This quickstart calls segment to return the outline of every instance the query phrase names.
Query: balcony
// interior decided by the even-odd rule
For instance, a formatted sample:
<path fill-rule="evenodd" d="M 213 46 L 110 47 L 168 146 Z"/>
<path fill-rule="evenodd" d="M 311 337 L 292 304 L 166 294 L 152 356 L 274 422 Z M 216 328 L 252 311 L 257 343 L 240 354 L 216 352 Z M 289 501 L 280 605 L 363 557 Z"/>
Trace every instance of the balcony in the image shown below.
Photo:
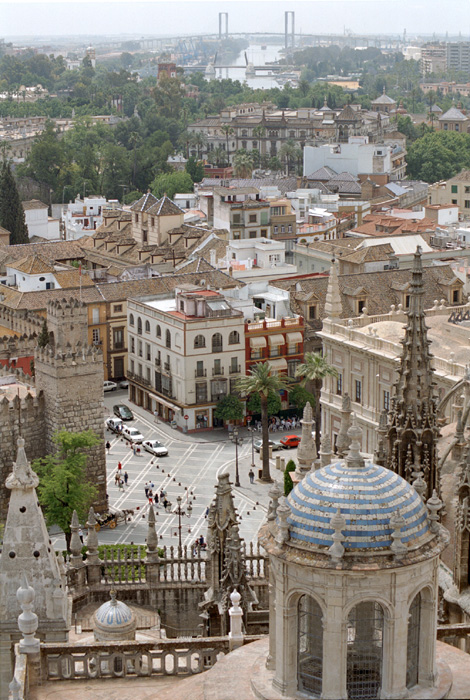
<path fill-rule="evenodd" d="M 155 358 L 155 365 L 156 367 L 160 367 L 161 365 L 161 359 L 157 358 Z"/>
<path fill-rule="evenodd" d="M 170 363 L 166 362 L 164 364 L 164 370 L 168 372 L 172 371 L 171 370 L 171 368 Z"/>
<path fill-rule="evenodd" d="M 239 364 L 237 367 L 233 366 L 230 366 L 229 371 L 230 374 L 239 374 L 241 371 L 241 367 Z"/>
<path fill-rule="evenodd" d="M 216 353 L 223 352 L 223 345 L 219 345 L 213 344 L 212 347 L 212 353 Z"/>
<path fill-rule="evenodd" d="M 202 377 L 207 377 L 207 369 L 196 369 L 195 372 L 195 378 Z"/>
<path fill-rule="evenodd" d="M 225 371 L 223 367 L 218 368 L 214 367 L 212 370 L 212 376 L 223 376 Z"/>

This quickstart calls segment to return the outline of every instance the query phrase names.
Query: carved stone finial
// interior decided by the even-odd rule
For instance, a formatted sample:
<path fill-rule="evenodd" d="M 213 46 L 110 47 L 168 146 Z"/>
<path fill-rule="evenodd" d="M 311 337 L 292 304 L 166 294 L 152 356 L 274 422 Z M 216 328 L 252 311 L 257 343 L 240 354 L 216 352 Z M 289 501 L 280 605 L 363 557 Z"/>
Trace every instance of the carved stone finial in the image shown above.
<path fill-rule="evenodd" d="M 87 541 L 87 559 L 89 563 L 94 564 L 98 563 L 98 538 L 96 528 L 96 519 L 93 507 L 90 507 L 89 511 L 88 518 L 86 525 L 88 530 Z"/>
<path fill-rule="evenodd" d="M 349 452 L 346 458 L 346 463 L 348 467 L 355 468 L 360 468 L 365 466 L 365 462 L 360 452 L 362 437 L 362 429 L 357 425 L 355 413 L 353 414 L 350 428 L 348 430 L 347 434 L 350 441 L 350 445 Z"/>
<path fill-rule="evenodd" d="M 291 509 L 285 496 L 282 496 L 279 501 L 279 505 L 277 509 L 277 513 L 278 531 L 276 538 L 276 542 L 281 545 L 288 541 L 289 537 L 290 537 L 288 524 L 287 519 L 291 513 Z"/>
<path fill-rule="evenodd" d="M 326 466 L 331 463 L 333 458 L 333 454 L 331 440 L 330 436 L 327 432 L 323 432 L 321 437 L 320 460 L 320 466 L 322 467 Z"/>
<path fill-rule="evenodd" d="M 332 561 L 336 564 L 338 564 L 344 555 L 345 549 L 342 543 L 343 535 L 343 531 L 346 526 L 346 521 L 339 507 L 335 514 L 331 519 L 330 524 L 334 529 L 333 538 L 333 543 L 328 550 Z"/>
<path fill-rule="evenodd" d="M 311 406 L 309 402 L 307 402 L 304 408 L 303 417 L 301 421 L 302 427 L 302 433 L 297 455 L 298 459 L 298 465 L 296 471 L 296 476 L 301 479 L 311 470 L 315 460 L 317 457 L 315 443 L 312 436 L 313 414 Z"/>
<path fill-rule="evenodd" d="M 7 478 L 5 482 L 6 487 L 10 489 L 20 489 L 24 490 L 33 489 L 37 487 L 39 483 L 39 479 L 37 475 L 32 469 L 27 459 L 24 447 L 26 441 L 20 436 L 17 441 L 17 456 L 16 460 L 13 464 L 13 471 Z"/>
<path fill-rule="evenodd" d="M 21 586 L 18 589 L 16 595 L 19 604 L 20 604 L 22 611 L 18 618 L 18 626 L 23 635 L 23 639 L 20 642 L 20 652 L 28 654 L 34 654 L 39 652 L 40 646 L 40 641 L 33 636 L 38 627 L 38 616 L 33 612 L 35 597 L 35 590 L 29 585 L 27 577 L 25 573 L 23 573 Z"/>
<path fill-rule="evenodd" d="M 434 488 L 432 496 L 426 503 L 429 513 L 428 517 L 430 521 L 430 529 L 433 534 L 439 534 L 439 512 L 442 508 L 443 504 L 440 498 L 438 497 L 436 489 Z"/>
<path fill-rule="evenodd" d="M 405 520 L 401 514 L 400 509 L 390 517 L 390 525 L 393 529 L 392 536 L 392 543 L 390 547 L 396 558 L 399 559 L 407 552 L 407 547 L 402 540 L 402 529 L 405 524 Z"/>
<path fill-rule="evenodd" d="M 268 493 L 271 499 L 269 506 L 267 519 L 270 521 L 275 521 L 276 519 L 279 500 L 282 496 L 283 492 L 278 482 L 274 482 Z"/>
<path fill-rule="evenodd" d="M 148 526 L 146 542 L 147 546 L 147 560 L 152 562 L 156 562 L 159 560 L 158 547 L 158 536 L 156 532 L 156 521 L 154 509 L 151 504 L 149 508 L 148 519 Z"/>
<path fill-rule="evenodd" d="M 77 512 L 75 509 L 73 512 L 71 523 L 71 538 L 70 542 L 71 562 L 72 566 L 80 565 L 83 563 L 82 556 L 82 543 L 80 539 L 79 532 L 79 522 Z"/>

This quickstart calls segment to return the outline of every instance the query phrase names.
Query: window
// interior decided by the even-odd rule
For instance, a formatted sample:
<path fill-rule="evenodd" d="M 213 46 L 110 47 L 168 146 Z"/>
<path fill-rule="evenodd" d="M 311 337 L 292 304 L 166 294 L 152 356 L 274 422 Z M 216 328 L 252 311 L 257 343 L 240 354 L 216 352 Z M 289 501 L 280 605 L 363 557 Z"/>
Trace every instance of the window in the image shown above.
<path fill-rule="evenodd" d="M 99 323 L 100 321 L 100 315 L 99 308 L 93 308 L 92 311 L 92 323 L 95 324 Z"/>
<path fill-rule="evenodd" d="M 129 319 L 129 324 L 130 326 L 134 326 L 134 318 L 133 314 L 130 314 Z"/>
<path fill-rule="evenodd" d="M 289 224 L 288 227 L 288 233 L 292 233 L 292 224 Z"/>
<path fill-rule="evenodd" d="M 353 700 L 361 698 L 377 698 L 381 697 L 382 681 L 382 669 L 384 622 L 384 612 L 382 606 L 373 600 L 357 604 L 349 613 L 346 632 L 347 646 L 347 658 L 346 662 L 347 674 L 346 682 L 347 690 L 347 697 Z"/>
<path fill-rule="evenodd" d="M 153 217 L 151 217 L 151 226 L 154 227 L 155 225 L 155 218 Z"/>
<path fill-rule="evenodd" d="M 460 290 L 457 289 L 452 291 L 452 299 L 453 303 L 459 303 L 460 301 Z"/>
<path fill-rule="evenodd" d="M 342 395 L 343 389 L 343 379 L 342 374 L 338 374 L 337 378 L 336 387 L 336 394 L 340 396 Z"/>
<path fill-rule="evenodd" d="M 212 352 L 222 352 L 223 350 L 223 342 L 222 335 L 219 333 L 215 333 L 212 337 Z"/>
<path fill-rule="evenodd" d="M 464 205 L 465 208 L 470 209 L 470 200 L 465 200 Z"/>
<path fill-rule="evenodd" d="M 151 380 L 151 372 L 150 368 L 146 368 L 146 377 L 149 384 L 150 384 Z"/>
<path fill-rule="evenodd" d="M 156 327 L 156 336 L 157 338 L 161 338 L 161 327 L 162 326 L 158 325 Z"/>
<path fill-rule="evenodd" d="M 260 348 L 252 348 L 251 351 L 250 359 L 254 360 L 261 359 L 262 359 L 262 349 Z"/>
<path fill-rule="evenodd" d="M 138 356 L 141 357 L 143 356 L 143 350 L 142 341 L 140 340 L 138 340 Z"/>
<path fill-rule="evenodd" d="M 203 335 L 198 335 L 195 337 L 194 344 L 194 348 L 196 349 L 200 348 L 204 348 L 206 347 L 205 338 Z"/>
<path fill-rule="evenodd" d="M 452 185 L 451 188 L 451 193 L 453 194 L 457 194 L 458 192 L 458 185 Z"/>
<path fill-rule="evenodd" d="M 252 239 L 256 238 L 257 236 L 257 232 L 252 230 L 253 231 L 249 231 L 249 238 Z"/>
<path fill-rule="evenodd" d="M 320 697 L 322 693 L 323 645 L 323 616 L 321 608 L 313 598 L 307 595 L 302 595 L 299 600 L 298 607 L 298 637 L 297 646 L 299 690 L 303 691 L 316 697 Z"/>
<path fill-rule="evenodd" d="M 407 645 L 407 660 L 406 683 L 406 688 L 411 688 L 419 683 L 419 648 L 421 619 L 421 595 L 419 592 L 413 600 L 409 609 L 408 622 Z"/>
<path fill-rule="evenodd" d="M 278 226 L 276 225 L 275 224 L 273 232 L 276 234 L 278 233 Z"/>
<path fill-rule="evenodd" d="M 207 384 L 205 383 L 196 383 L 196 403 L 203 403 L 207 402 Z"/>
<path fill-rule="evenodd" d="M 296 378 L 296 372 L 297 368 L 300 363 L 299 360 L 290 360 L 292 361 L 288 361 L 288 369 L 287 373 L 289 377 L 293 379 Z"/>
<path fill-rule="evenodd" d="M 197 377 L 201 377 L 205 376 L 204 363 L 203 361 L 197 361 L 196 365 L 195 376 Z"/>
<path fill-rule="evenodd" d="M 362 313 L 366 303 L 367 302 L 363 299 L 357 301 L 357 311 L 359 314 Z"/>
<path fill-rule="evenodd" d="M 232 331 L 229 336 L 229 344 L 238 344 L 240 341 L 239 331 Z"/>
<path fill-rule="evenodd" d="M 309 320 L 315 320 L 317 317 L 317 309 L 316 305 L 313 305 L 308 307 Z"/>
<path fill-rule="evenodd" d="M 383 409 L 389 411 L 390 407 L 390 392 L 386 390 L 384 390 L 383 393 Z"/>
<path fill-rule="evenodd" d="M 93 344 L 97 345 L 98 344 L 100 343 L 100 330 L 98 329 L 93 329 L 92 332 Z"/>
<path fill-rule="evenodd" d="M 263 237 L 267 237 L 267 229 L 261 229 L 261 236 Z"/>
<path fill-rule="evenodd" d="M 150 323 L 147 319 L 145 322 L 145 331 L 146 333 L 150 333 Z"/>
<path fill-rule="evenodd" d="M 122 328 L 114 328 L 113 331 L 113 348 L 116 349 L 123 349 L 124 347 L 124 329 Z M 115 376 L 119 376 L 121 375 L 117 375 Z"/>
<path fill-rule="evenodd" d="M 139 316 L 137 319 L 137 333 L 141 335 L 142 333 L 142 320 Z"/>
<path fill-rule="evenodd" d="M 359 380 L 355 380 L 355 400 L 357 403 L 361 403 L 362 387 L 362 382 Z"/>
<path fill-rule="evenodd" d="M 220 359 L 216 359 L 214 360 L 213 375 L 218 375 L 223 374 L 223 372 Z"/>
<path fill-rule="evenodd" d="M 139 215 L 137 214 L 136 213 L 134 219 L 136 224 L 137 223 L 139 222 Z"/>
<path fill-rule="evenodd" d="M 405 309 L 409 309 L 410 305 L 410 295 L 408 294 L 406 295 L 405 296 Z"/>
<path fill-rule="evenodd" d="M 250 214 L 249 217 L 249 223 L 256 223 L 257 219 L 256 214 Z"/>
<path fill-rule="evenodd" d="M 239 224 L 241 222 L 240 215 L 241 214 L 233 214 L 233 223 Z"/>
<path fill-rule="evenodd" d="M 122 312 L 122 304 L 118 304 L 120 305 L 114 305 L 113 308 L 113 313 L 117 313 Z"/>
<path fill-rule="evenodd" d="M 211 401 L 217 401 L 227 394 L 227 381 L 222 379 L 220 380 L 211 380 Z"/>
<path fill-rule="evenodd" d="M 453 204 L 457 205 L 458 203 L 456 199 L 452 199 L 451 202 Z"/>
<path fill-rule="evenodd" d="M 149 362 L 151 359 L 151 349 L 150 344 L 146 343 L 145 345 L 146 351 L 146 358 Z"/>
<path fill-rule="evenodd" d="M 148 237 L 147 232 L 146 230 L 142 230 L 142 244 L 144 244 L 148 242 Z"/>
<path fill-rule="evenodd" d="M 171 334 L 169 330 L 167 328 L 166 333 L 166 338 L 165 343 L 167 348 L 171 348 Z"/>
<path fill-rule="evenodd" d="M 135 341 L 134 337 L 131 337 L 131 353 L 135 353 Z"/>

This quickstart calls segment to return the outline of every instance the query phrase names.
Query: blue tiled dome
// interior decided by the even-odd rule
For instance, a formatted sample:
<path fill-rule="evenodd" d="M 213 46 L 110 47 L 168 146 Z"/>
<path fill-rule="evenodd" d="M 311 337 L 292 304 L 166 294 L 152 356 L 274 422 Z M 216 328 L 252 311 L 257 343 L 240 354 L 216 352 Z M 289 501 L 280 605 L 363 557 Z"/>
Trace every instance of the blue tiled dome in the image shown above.
<path fill-rule="evenodd" d="M 136 623 L 135 615 L 127 605 L 121 601 L 116 600 L 116 595 L 115 591 L 110 591 L 111 599 L 100 606 L 94 614 L 94 632 L 95 638 L 99 641 L 114 640 L 125 640 L 134 638 Z"/>
<path fill-rule="evenodd" d="M 390 524 L 390 518 L 399 511 L 405 522 L 401 530 L 403 543 L 413 546 L 428 538 L 427 510 L 415 489 L 405 480 L 394 472 L 378 465 L 352 466 L 342 461 L 337 461 L 317 471 L 308 473 L 302 481 L 293 489 L 288 498 L 292 514 L 288 519 L 291 540 L 323 549 L 332 546 L 334 530 L 330 523 L 338 508 L 346 521 L 341 542 L 345 549 L 351 551 L 364 550 L 370 552 L 391 548 L 393 528 Z"/>

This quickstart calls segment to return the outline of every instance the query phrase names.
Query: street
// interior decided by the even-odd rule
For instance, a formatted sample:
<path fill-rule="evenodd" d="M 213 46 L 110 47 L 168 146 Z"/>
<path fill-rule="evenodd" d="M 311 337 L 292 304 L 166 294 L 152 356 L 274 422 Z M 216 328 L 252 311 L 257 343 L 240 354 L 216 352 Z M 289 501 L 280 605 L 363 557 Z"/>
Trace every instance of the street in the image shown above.
<path fill-rule="evenodd" d="M 144 544 L 147 533 L 148 500 L 145 496 L 144 487 L 146 482 L 154 483 L 153 494 L 163 489 L 171 505 L 166 511 L 160 503 L 155 506 L 157 532 L 161 546 L 177 546 L 179 539 L 179 517 L 173 511 L 177 506 L 177 496 L 182 498 L 181 510 L 186 512 L 188 503 L 192 506 L 191 516 L 181 515 L 181 544 L 190 546 L 201 534 L 206 537 L 207 524 L 205 513 L 213 498 L 218 474 L 229 472 L 231 482 L 235 483 L 235 446 L 230 440 L 226 430 L 216 430 L 197 434 L 185 435 L 160 422 L 156 424 L 152 415 L 129 402 L 125 390 L 105 393 L 104 401 L 106 409 L 103 420 L 113 415 L 112 406 L 122 402 L 131 409 L 136 418 L 126 424 L 138 429 L 146 439 L 157 439 L 169 450 L 168 456 L 157 458 L 142 449 L 134 454 L 131 446 L 124 438 L 105 430 L 105 440 L 109 440 L 111 446 L 107 459 L 107 490 L 110 506 L 134 511 L 126 523 L 119 523 L 115 529 L 102 528 L 98 534 L 99 544 L 129 543 Z M 257 532 L 266 515 L 269 499 L 270 484 L 250 483 L 248 475 L 252 462 L 251 435 L 242 427 L 243 443 L 238 447 L 240 487 L 233 489 L 235 504 L 240 518 L 240 535 L 247 543 L 256 541 Z M 276 456 L 296 459 L 296 449 L 274 452 L 271 462 L 271 476 L 282 483 L 282 473 L 275 468 Z M 129 483 L 122 490 L 114 483 L 119 461 L 122 465 L 122 476 L 127 470 Z M 64 547 L 64 536 L 54 536 L 53 541 L 56 548 Z M 254 451 L 255 475 L 261 466 L 259 454 Z M 274 439 L 278 440 L 286 433 L 276 433 Z M 291 432 L 300 434 L 298 430 Z"/>

